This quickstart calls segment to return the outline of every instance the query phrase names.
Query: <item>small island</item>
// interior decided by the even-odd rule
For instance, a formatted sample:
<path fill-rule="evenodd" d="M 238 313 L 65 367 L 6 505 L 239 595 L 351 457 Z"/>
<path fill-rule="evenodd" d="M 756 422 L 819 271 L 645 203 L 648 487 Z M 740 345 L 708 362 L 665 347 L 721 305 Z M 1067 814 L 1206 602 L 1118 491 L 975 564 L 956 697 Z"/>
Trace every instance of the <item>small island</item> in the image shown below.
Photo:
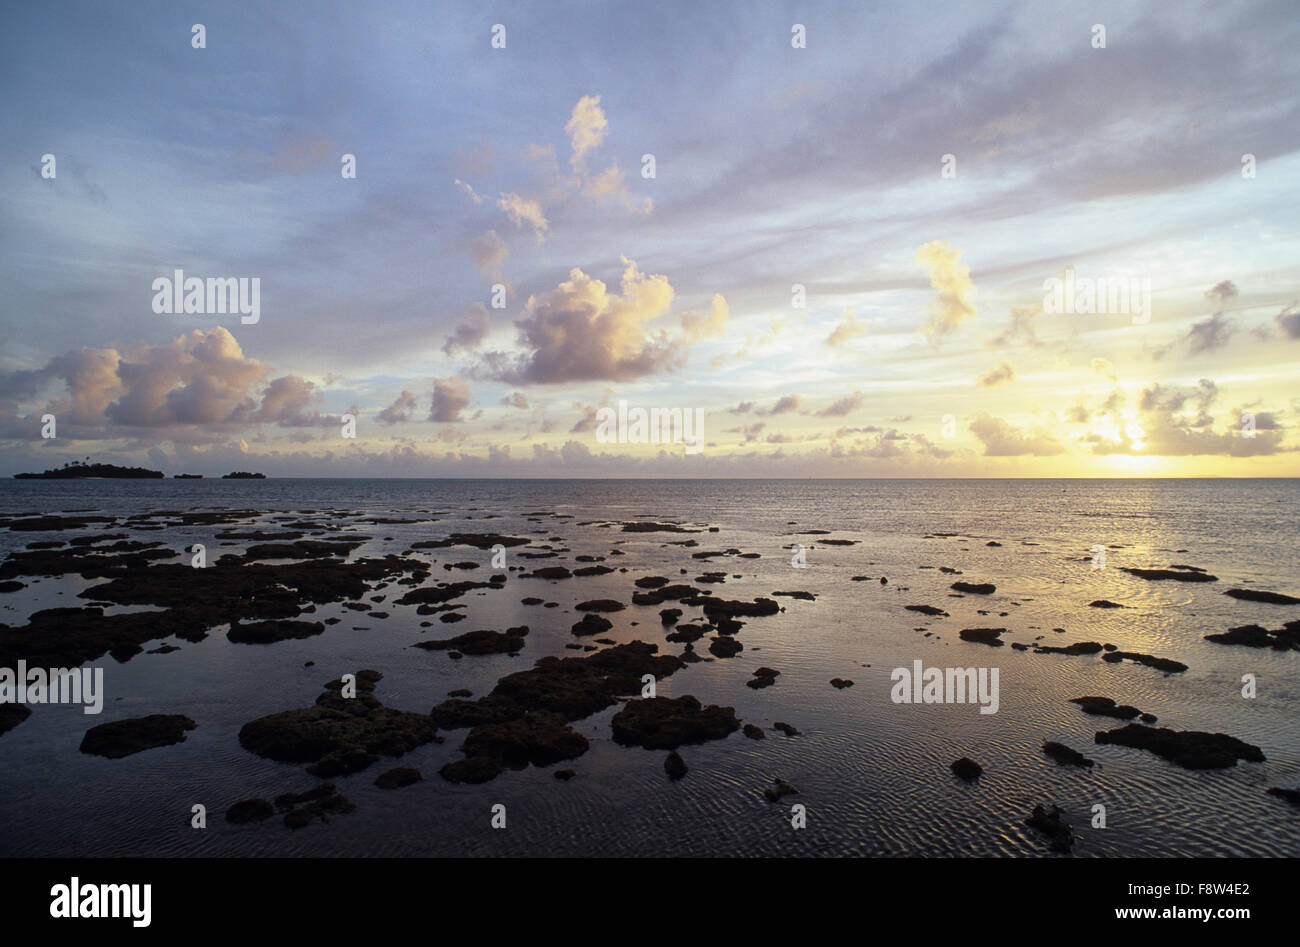
<path fill-rule="evenodd" d="M 266 474 L 258 472 L 235 471 L 228 474 L 223 475 L 222 479 L 266 479 Z"/>
<path fill-rule="evenodd" d="M 19 473 L 14 475 L 14 479 L 76 479 L 80 478 L 149 479 L 165 478 L 164 472 L 138 467 L 125 467 L 112 464 L 98 463 L 90 464 L 87 457 L 86 461 L 73 461 L 65 464 L 60 468 L 53 468 L 40 473 Z"/>
<path fill-rule="evenodd" d="M 175 474 L 173 479 L 203 479 L 204 475 L 190 474 L 183 474 Z"/>

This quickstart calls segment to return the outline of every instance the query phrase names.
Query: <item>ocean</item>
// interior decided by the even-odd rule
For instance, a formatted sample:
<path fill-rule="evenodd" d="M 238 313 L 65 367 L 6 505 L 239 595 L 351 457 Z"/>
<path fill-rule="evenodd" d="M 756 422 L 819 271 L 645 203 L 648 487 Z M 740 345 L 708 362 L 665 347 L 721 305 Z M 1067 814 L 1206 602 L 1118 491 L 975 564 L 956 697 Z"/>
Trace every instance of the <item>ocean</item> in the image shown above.
<path fill-rule="evenodd" d="M 505 551 L 509 567 L 580 566 L 586 555 L 614 572 L 551 581 L 509 571 L 504 587 L 465 593 L 467 621 L 444 625 L 387 595 L 383 620 L 336 603 L 320 604 L 311 619 L 341 618 L 318 636 L 263 645 L 231 643 L 220 626 L 199 642 L 158 638 L 178 651 L 88 662 L 104 669 L 105 711 L 93 717 L 75 706 L 41 706 L 0 740 L 0 856 L 1047 856 L 1046 839 L 1024 822 L 1036 804 L 1059 805 L 1077 837 L 1072 856 L 1300 856 L 1300 821 L 1270 787 L 1300 788 L 1300 654 L 1206 642 L 1204 636 L 1251 623 L 1274 629 L 1300 616 L 1300 607 L 1238 600 L 1223 594 L 1230 587 L 1300 594 L 1300 480 L 378 480 L 271 479 L 261 481 L 179 480 L 8 481 L 0 491 L 0 515 L 88 510 L 118 522 L 51 532 L 0 529 L 0 555 L 103 530 L 182 551 L 202 542 L 210 561 L 254 543 L 214 537 L 232 525 L 135 530 L 149 511 L 251 510 L 233 529 L 285 529 L 285 516 L 330 530 L 327 538 L 369 537 L 348 559 L 407 553 L 416 542 L 487 531 L 531 540 Z M 278 820 L 234 826 L 222 817 L 234 802 L 306 790 L 319 783 L 301 765 L 262 759 L 240 746 L 239 728 L 262 715 L 311 706 L 327 682 L 362 668 L 383 672 L 375 693 L 385 706 L 424 714 L 458 688 L 486 695 L 499 679 L 546 656 L 583 657 L 570 630 L 585 600 L 631 601 L 636 578 L 655 575 L 745 602 L 781 591 L 810 592 L 814 599 L 780 596 L 781 613 L 744 619 L 739 655 L 713 659 L 703 638 L 694 649 L 706 658 L 656 682 L 658 696 L 692 695 L 764 730 L 763 740 L 736 733 L 678 750 L 690 772 L 678 781 L 664 775 L 664 751 L 618 745 L 610 736 L 616 706 L 571 723 L 591 747 L 558 765 L 507 770 L 484 784 L 449 783 L 438 772 L 460 757 L 466 730 L 333 781 L 357 809 L 294 831 Z M 1158 717 L 1157 727 L 1225 733 L 1261 748 L 1267 761 L 1189 771 L 1144 749 L 1094 743 L 1094 735 L 1126 722 L 1085 713 L 1071 698 L 1101 695 Z M 982 714 L 975 703 L 895 703 L 893 670 L 922 666 L 998 669 L 998 712 Z M 198 724 L 181 742 L 114 760 L 79 752 L 85 731 L 101 723 L 159 713 L 187 715 Z M 27 587 L 0 596 L 0 621 L 17 628 L 35 610 L 88 604 L 76 595 L 102 580 L 70 576 L 21 578 Z M 522 625 L 531 630 L 518 654 L 450 655 L 411 647 L 422 640 Z M 434 565 L 428 585 L 499 574 L 490 551 L 460 546 L 408 552 Z M 674 655 L 656 604 L 611 611 L 608 640 L 649 642 Z M 1091 640 L 1187 664 L 1184 672 L 1033 649 Z M 1180 564 L 1208 570 L 1217 582 L 1150 581 L 1122 570 Z M 396 765 L 418 768 L 424 779 L 398 791 L 376 788 L 375 776 Z M 1062 742 L 1095 761 L 1088 769 L 1057 764 L 1041 751 L 1045 740 Z M 960 629 L 1002 627 L 1002 648 L 958 638 Z M 979 762 L 984 774 L 970 784 L 954 777 L 949 764 L 964 756 Z M 675 523 L 690 533 L 624 531 L 621 523 Z M 996 585 L 991 595 L 954 593 L 954 580 Z M 760 665 L 780 671 L 771 687 L 746 686 Z M 799 790 L 774 803 L 763 794 L 777 779 Z M 194 805 L 206 807 L 206 828 L 192 828 Z M 921 615 L 906 605 L 933 605 L 948 616 Z M 726 581 L 702 585 L 697 578 L 721 570 Z M 505 806 L 505 828 L 492 827 L 496 805 Z M 794 806 L 802 806 L 805 828 L 792 828 Z M 468 559 L 479 569 L 443 569 Z M 556 607 L 521 603 L 538 596 Z"/>

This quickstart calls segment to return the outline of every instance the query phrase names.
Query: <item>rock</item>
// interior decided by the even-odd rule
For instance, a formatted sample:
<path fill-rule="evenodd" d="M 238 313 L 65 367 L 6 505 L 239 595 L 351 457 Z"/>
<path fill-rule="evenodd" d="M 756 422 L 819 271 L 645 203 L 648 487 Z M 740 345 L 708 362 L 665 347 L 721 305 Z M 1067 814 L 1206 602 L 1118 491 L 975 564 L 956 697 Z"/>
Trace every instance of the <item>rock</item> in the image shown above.
<path fill-rule="evenodd" d="M 1104 599 L 1100 599 L 1089 603 L 1090 607 L 1112 609 L 1124 608 L 1127 606 Z"/>
<path fill-rule="evenodd" d="M 733 657 L 743 650 L 743 645 L 733 637 L 721 636 L 710 639 L 709 651 L 718 658 L 728 658 Z"/>
<path fill-rule="evenodd" d="M 1071 826 L 1062 818 L 1063 812 L 1058 806 L 1052 806 L 1050 810 L 1038 803 L 1025 823 L 1048 837 L 1052 851 L 1060 853 L 1069 853 L 1074 843 L 1074 839 Z"/>
<path fill-rule="evenodd" d="M 31 710 L 23 704 L 13 703 L 0 703 L 0 736 L 12 730 L 28 718 L 31 714 Z"/>
<path fill-rule="evenodd" d="M 703 625 L 689 623 L 675 626 L 674 630 L 666 635 L 666 640 L 676 643 L 688 643 L 697 641 L 710 629 Z"/>
<path fill-rule="evenodd" d="M 854 686 L 854 682 L 852 680 L 837 678 L 830 679 L 830 684 L 837 689 L 843 689 Z"/>
<path fill-rule="evenodd" d="M 967 782 L 972 782 L 982 775 L 983 771 L 982 767 L 974 761 L 966 757 L 962 757 L 951 764 L 951 769 L 955 776 Z"/>
<path fill-rule="evenodd" d="M 1187 670 L 1188 666 L 1180 662 L 1136 652 L 1117 650 L 1106 653 L 1102 656 L 1103 660 L 1112 663 L 1118 663 L 1125 659 L 1169 673 L 1179 673 Z"/>
<path fill-rule="evenodd" d="M 815 594 L 806 591 L 798 590 L 796 591 L 777 591 L 772 593 L 773 596 L 782 597 L 789 597 L 802 600 L 811 601 L 815 601 Z"/>
<path fill-rule="evenodd" d="M 679 620 L 682 614 L 682 609 L 676 608 L 663 609 L 659 612 L 663 625 L 673 625 Z"/>
<path fill-rule="evenodd" d="M 788 737 L 799 736 L 801 732 L 793 726 L 783 722 L 775 722 L 773 725 L 773 729 L 780 731 Z"/>
<path fill-rule="evenodd" d="M 1058 742 L 1048 741 L 1042 746 L 1045 754 L 1060 764 L 1084 767 L 1092 767 L 1094 762 L 1073 749 Z"/>
<path fill-rule="evenodd" d="M 687 695 L 677 698 L 655 697 L 629 701 L 610 721 L 615 741 L 623 745 L 636 745 L 651 749 L 675 749 L 685 744 L 694 744 L 724 738 L 741 727 L 733 708 L 713 705 L 704 708 L 694 696 Z"/>
<path fill-rule="evenodd" d="M 1207 582 L 1218 581 L 1218 577 L 1192 567 L 1161 569 L 1126 567 L 1121 567 L 1122 571 L 1150 581 L 1164 581 L 1168 580 L 1186 582 Z"/>
<path fill-rule="evenodd" d="M 263 821 L 273 816 L 276 811 L 268 800 L 258 798 L 240 801 L 232 805 L 226 812 L 226 820 L 233 824 L 244 824 Z"/>
<path fill-rule="evenodd" d="M 927 615 L 936 616 L 949 617 L 947 612 L 937 607 L 926 605 L 906 605 L 905 609 Z"/>
<path fill-rule="evenodd" d="M 672 780 L 679 780 L 687 774 L 688 768 L 682 758 L 676 751 L 672 751 L 666 757 L 664 763 L 664 770 Z"/>
<path fill-rule="evenodd" d="M 1300 599 L 1289 595 L 1265 590 L 1239 589 L 1228 589 L 1224 594 L 1242 600 L 1284 605 L 1300 604 Z"/>
<path fill-rule="evenodd" d="M 285 826 L 295 830 L 305 827 L 317 819 L 327 823 L 331 814 L 352 812 L 356 808 L 354 804 L 337 792 L 333 783 L 325 782 L 315 789 L 298 795 L 287 794 L 276 798 L 276 805 L 280 810 L 289 809 L 282 818 Z"/>
<path fill-rule="evenodd" d="M 1293 805 L 1300 806 L 1300 789 L 1290 789 L 1278 787 L 1272 787 L 1267 790 L 1269 795 L 1273 795 L 1281 798 Z"/>
<path fill-rule="evenodd" d="M 534 711 L 513 719 L 479 725 L 471 730 L 462 747 L 468 759 L 490 760 L 499 771 L 506 768 L 521 769 L 528 765 L 546 766 L 562 760 L 576 758 L 587 751 L 589 744 L 586 738 L 569 727 L 562 715 L 547 711 Z M 483 773 L 491 769 L 484 765 Z"/>
<path fill-rule="evenodd" d="M 1259 748 L 1225 734 L 1196 731 L 1175 731 L 1171 729 L 1150 727 L 1131 723 L 1121 729 L 1095 733 L 1096 744 L 1112 744 L 1147 750 L 1186 769 L 1217 769 L 1234 767 L 1239 759 L 1255 762 L 1265 762 L 1266 758 Z"/>
<path fill-rule="evenodd" d="M 761 667 L 753 671 L 753 679 L 745 683 L 751 688 L 756 689 L 764 688 L 774 684 L 776 678 L 781 672 L 767 667 Z"/>
<path fill-rule="evenodd" d="M 1000 640 L 999 636 L 1008 630 L 1004 628 L 973 628 L 960 630 L 959 634 L 960 640 L 976 643 L 982 643 L 992 646 L 1003 646 L 1004 642 Z"/>
<path fill-rule="evenodd" d="M 471 757 L 447 763 L 439 771 L 443 779 L 455 783 L 480 784 L 489 781 L 499 775 L 502 770 L 501 765 L 494 759 L 486 757 Z"/>
<path fill-rule="evenodd" d="M 148 749 L 171 745 L 186 741 L 185 733 L 198 727 L 194 721 L 183 715 L 152 714 L 148 716 L 111 722 L 93 727 L 86 733 L 80 745 L 81 752 L 113 759 L 119 759 Z"/>
<path fill-rule="evenodd" d="M 1140 712 L 1138 708 L 1127 705 L 1117 705 L 1113 699 L 1096 696 L 1086 696 L 1069 700 L 1079 705 L 1086 713 L 1110 717 L 1125 720 L 1131 720 L 1139 716 Z"/>
<path fill-rule="evenodd" d="M 988 547 L 999 547 L 1003 545 L 1000 542 L 994 541 L 990 541 L 985 544 Z"/>
<path fill-rule="evenodd" d="M 791 794 L 798 794 L 799 791 L 794 787 L 780 779 L 774 779 L 774 784 L 771 788 L 764 789 L 764 795 L 767 801 L 775 803 L 780 801 L 785 796 Z"/>
<path fill-rule="evenodd" d="M 574 607 L 577 611 L 586 612 L 611 612 L 623 610 L 625 606 L 622 602 L 608 599 L 598 599 L 580 603 Z"/>
<path fill-rule="evenodd" d="M 612 622 L 600 615 L 593 613 L 588 613 L 571 627 L 571 633 L 576 636 L 590 636 L 602 634 L 612 628 Z"/>
<path fill-rule="evenodd" d="M 949 587 L 954 590 L 967 593 L 987 595 L 996 592 L 996 586 L 991 583 L 971 583 L 963 581 L 956 581 Z"/>
<path fill-rule="evenodd" d="M 387 771 L 376 778 L 375 785 L 379 788 L 389 790 L 404 788 L 422 780 L 422 775 L 418 770 L 408 767 L 398 767 Z"/>
<path fill-rule="evenodd" d="M 1061 647 L 1042 645 L 1035 648 L 1035 653 L 1055 653 L 1073 656 L 1089 655 L 1098 653 L 1103 650 L 1102 644 L 1097 642 L 1077 642 L 1067 646 Z"/>
<path fill-rule="evenodd" d="M 448 650 L 453 649 L 463 654 L 476 655 L 499 654 L 504 653 L 515 654 L 525 646 L 525 638 L 529 630 L 527 626 L 520 626 L 503 632 L 491 630 L 480 630 L 469 632 L 447 639 L 428 640 L 416 643 L 413 647 L 428 650 Z"/>
<path fill-rule="evenodd" d="M 567 781 L 571 779 L 576 775 L 576 771 L 570 769 L 554 770 L 553 777 L 562 781 Z"/>
<path fill-rule="evenodd" d="M 1289 650 L 1300 650 L 1300 619 L 1286 622 L 1281 629 L 1270 631 L 1258 625 L 1249 625 L 1232 628 L 1225 633 L 1207 635 L 1204 639 L 1227 645 L 1238 645 L 1257 648 L 1268 647 L 1278 651 Z"/>
<path fill-rule="evenodd" d="M 232 622 L 226 638 L 233 643 L 260 644 L 268 644 L 291 639 L 304 639 L 324 632 L 325 626 L 320 622 L 307 622 L 281 619 L 244 624 L 237 621 Z"/>
<path fill-rule="evenodd" d="M 743 734 L 748 738 L 757 740 L 766 738 L 766 735 L 762 728 L 752 724 L 745 724 L 742 729 Z"/>
<path fill-rule="evenodd" d="M 310 763 L 307 772 L 325 778 L 357 772 L 366 768 L 383 756 L 400 756 L 419 746 L 440 740 L 434 723 L 429 716 L 386 708 L 373 694 L 375 683 L 383 676 L 374 671 L 358 671 L 356 677 L 356 697 L 342 697 L 340 681 L 331 681 L 312 707 L 267 715 L 244 725 L 239 732 L 240 745 L 256 755 L 281 762 Z"/>

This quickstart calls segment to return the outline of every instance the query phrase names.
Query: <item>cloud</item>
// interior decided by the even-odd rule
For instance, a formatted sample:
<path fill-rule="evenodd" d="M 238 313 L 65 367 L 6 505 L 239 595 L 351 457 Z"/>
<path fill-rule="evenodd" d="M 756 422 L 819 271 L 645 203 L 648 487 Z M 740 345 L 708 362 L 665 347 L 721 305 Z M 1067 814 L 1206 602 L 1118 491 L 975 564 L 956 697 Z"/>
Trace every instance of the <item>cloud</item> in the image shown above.
<path fill-rule="evenodd" d="M 1096 373 L 1105 375 L 1113 381 L 1117 381 L 1117 375 L 1111 362 L 1105 358 L 1095 357 L 1091 361 L 1091 369 Z"/>
<path fill-rule="evenodd" d="M 397 399 L 390 405 L 378 413 L 377 418 L 381 423 L 388 424 L 402 423 L 410 420 L 417 404 L 417 397 L 408 390 L 403 390 Z"/>
<path fill-rule="evenodd" d="M 1126 424 L 1122 430 L 1116 425 L 1091 438 L 1093 454 L 1136 454 L 1161 456 L 1216 455 L 1240 457 L 1268 455 L 1294 449 L 1283 446 L 1283 432 L 1271 412 L 1256 413 L 1255 433 L 1247 435 L 1241 411 L 1230 417 L 1226 429 L 1216 431 L 1209 410 L 1221 392 L 1214 380 L 1202 378 L 1195 387 L 1175 388 L 1154 384 L 1143 390 L 1138 403 L 1139 412 L 1135 423 Z M 1262 414 L 1270 423 L 1264 427 L 1258 423 Z"/>
<path fill-rule="evenodd" d="M 1011 425 L 1004 419 L 982 414 L 969 424 L 970 429 L 983 444 L 985 456 L 1054 456 L 1064 452 L 1064 448 L 1047 434 L 1040 431 L 1027 434 Z"/>
<path fill-rule="evenodd" d="M 1288 339 L 1300 339 L 1300 313 L 1293 304 L 1281 312 L 1275 317 L 1279 327 Z"/>
<path fill-rule="evenodd" d="M 954 332 L 967 320 L 976 316 L 976 310 L 971 300 L 976 291 L 970 279 L 969 267 L 959 262 L 963 251 L 952 249 L 946 241 L 938 240 L 922 245 L 915 253 L 915 263 L 926 270 L 932 287 L 939 293 L 929 306 L 929 318 L 922 330 L 933 342 Z"/>
<path fill-rule="evenodd" d="M 993 340 L 993 346 L 1000 347 L 1020 343 L 1035 347 L 1042 344 L 1036 336 L 1036 322 L 1042 311 L 1040 306 L 1035 307 L 1016 307 L 1011 309 L 1009 322 L 1003 332 Z"/>
<path fill-rule="evenodd" d="M 476 193 L 473 187 L 459 179 L 455 179 L 454 184 L 461 192 L 465 194 L 477 205 L 481 205 L 484 199 Z"/>
<path fill-rule="evenodd" d="M 575 268 L 570 271 L 570 278 L 548 293 L 528 298 L 524 318 L 516 322 L 520 343 L 528 352 L 513 358 L 503 353 L 491 353 L 484 360 L 484 370 L 493 377 L 517 383 L 551 383 L 588 380 L 632 380 L 679 364 L 684 356 L 681 340 L 671 339 L 664 330 L 653 331 L 651 324 L 669 311 L 675 293 L 666 276 L 641 274 L 634 262 L 625 258 L 620 294 L 610 293 L 604 283 Z"/>
<path fill-rule="evenodd" d="M 848 415 L 861 406 L 865 400 L 865 395 L 860 391 L 856 391 L 839 399 L 816 413 L 818 416 L 829 417 L 840 417 Z"/>
<path fill-rule="evenodd" d="M 456 422 L 461 420 L 461 412 L 469 405 L 471 398 L 469 386 L 463 379 L 454 376 L 446 379 L 435 379 L 429 416 L 429 420 L 439 422 Z"/>
<path fill-rule="evenodd" d="M 527 410 L 530 406 L 527 397 L 522 393 L 517 391 L 510 395 L 502 398 L 500 403 L 506 406 Z"/>
<path fill-rule="evenodd" d="M 853 309 L 849 306 L 845 311 L 840 321 L 825 341 L 826 346 L 836 347 L 856 336 L 866 335 L 869 330 L 865 322 L 858 320 Z"/>
<path fill-rule="evenodd" d="M 1015 371 L 1009 362 L 1003 361 L 995 368 L 978 377 L 976 381 L 977 387 L 988 388 L 1008 384 L 1016 379 Z"/>
<path fill-rule="evenodd" d="M 569 161 L 575 171 L 584 169 L 586 155 L 601 145 L 608 131 L 608 122 L 604 112 L 600 105 L 600 96 L 585 95 L 576 103 L 564 130 L 569 137 L 572 153 Z"/>
<path fill-rule="evenodd" d="M 451 334 L 447 337 L 442 350 L 446 355 L 451 355 L 458 349 L 470 349 L 477 348 L 488 334 L 490 318 L 487 308 L 481 303 L 477 302 L 469 307 L 463 320 L 455 326 Z"/>
<path fill-rule="evenodd" d="M 515 226 L 521 229 L 526 225 L 530 227 L 540 242 L 548 230 L 549 225 L 541 206 L 537 200 L 521 197 L 518 193 L 501 193 L 497 206 L 504 211 Z"/>
<path fill-rule="evenodd" d="M 1238 289 L 1232 281 L 1226 280 L 1217 284 L 1205 293 L 1205 297 L 1216 303 L 1215 314 L 1225 311 L 1227 303 L 1238 296 Z"/>
<path fill-rule="evenodd" d="M 766 427 L 766 422 L 758 421 L 753 423 L 739 427 L 727 429 L 725 433 L 738 433 L 743 435 L 745 443 L 751 442 L 757 439 Z"/>
<path fill-rule="evenodd" d="M 693 343 L 707 337 L 719 335 L 724 331 L 729 315 L 729 308 L 722 294 L 715 294 L 711 299 L 710 315 L 704 316 L 689 312 L 682 316 L 681 323 L 685 341 Z"/>
<path fill-rule="evenodd" d="M 502 267 L 509 254 L 508 246 L 494 228 L 469 241 L 469 248 L 478 268 L 481 272 L 490 276 L 496 281 L 500 281 Z"/>
<path fill-rule="evenodd" d="M 1189 353 L 1193 355 L 1222 348 L 1229 342 L 1235 330 L 1235 325 L 1220 312 L 1216 312 L 1209 318 L 1193 325 L 1186 338 L 1188 345 Z"/>
<path fill-rule="evenodd" d="M 273 423 L 281 427 L 306 427 L 340 422 L 339 417 L 321 415 L 318 408 L 321 398 L 313 383 L 298 376 L 288 375 L 273 379 L 263 394 L 261 404 L 249 419 L 250 423 Z"/>
<path fill-rule="evenodd" d="M 782 397 L 769 409 L 760 409 L 756 412 L 761 415 L 778 415 L 792 412 L 798 409 L 803 400 L 801 396 L 797 394 L 791 394 Z"/>

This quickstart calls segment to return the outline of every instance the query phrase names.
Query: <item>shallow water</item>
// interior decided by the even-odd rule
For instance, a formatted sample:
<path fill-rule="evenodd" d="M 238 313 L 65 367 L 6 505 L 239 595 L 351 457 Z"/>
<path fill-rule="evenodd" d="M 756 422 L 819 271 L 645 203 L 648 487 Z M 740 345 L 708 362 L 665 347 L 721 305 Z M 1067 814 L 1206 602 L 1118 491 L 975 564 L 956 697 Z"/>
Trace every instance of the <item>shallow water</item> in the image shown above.
<path fill-rule="evenodd" d="M 511 575 L 504 590 L 465 595 L 469 620 L 422 630 L 414 608 L 385 602 L 386 621 L 323 604 L 313 618 L 342 617 L 316 638 L 258 646 L 230 644 L 221 628 L 171 654 L 101 659 L 109 700 L 97 718 L 68 706 L 35 706 L 31 718 L 0 738 L 0 855 L 1041 855 L 1047 845 L 1023 820 L 1039 801 L 1060 804 L 1079 838 L 1074 855 L 1300 855 L 1297 809 L 1264 792 L 1270 786 L 1300 787 L 1300 654 L 1217 645 L 1202 636 L 1252 622 L 1276 629 L 1300 608 L 1236 601 L 1224 589 L 1253 586 L 1300 595 L 1298 481 L 719 481 L 169 480 L 9 482 L 0 491 L 0 513 L 95 509 L 114 514 L 224 507 L 268 512 L 234 528 L 281 528 L 269 516 L 286 511 L 348 511 L 306 515 L 374 537 L 352 557 L 405 551 L 412 542 L 458 531 L 515 534 L 571 550 L 555 559 L 527 560 L 508 550 L 509 565 L 574 565 L 574 556 L 625 552 L 602 563 L 628 572 L 550 582 Z M 586 755 L 556 767 L 510 771 L 479 787 L 446 783 L 437 769 L 456 758 L 465 731 L 335 782 L 358 810 L 293 832 L 278 822 L 229 826 L 222 814 L 236 800 L 306 789 L 317 782 L 299 766 L 262 760 L 239 747 L 238 729 L 256 716 L 311 705 L 327 680 L 364 667 L 385 673 L 375 694 L 388 706 L 425 713 L 455 687 L 485 694 L 500 677 L 550 653 L 568 657 L 575 603 L 600 597 L 630 601 L 634 578 L 655 573 L 738 600 L 799 588 L 816 594 L 815 603 L 781 597 L 782 614 L 746 620 L 737 657 L 691 665 L 659 683 L 658 694 L 722 704 L 769 732 L 761 742 L 741 736 L 680 749 L 690 775 L 674 784 L 662 772 L 663 752 L 620 747 L 609 738 L 613 708 L 573 724 L 592 744 Z M 1227 733 L 1261 747 L 1269 760 L 1217 771 L 1187 772 L 1143 750 L 1093 745 L 1093 734 L 1123 723 L 1084 714 L 1069 697 L 1105 695 L 1158 715 L 1159 726 Z M 983 716 L 974 705 L 892 703 L 890 671 L 919 659 L 929 666 L 998 667 L 1000 710 Z M 185 713 L 200 724 L 183 743 L 112 761 L 77 749 L 89 726 L 150 713 Z M 1007 627 L 1003 641 L 1060 645 L 1091 639 L 1184 662 L 1186 673 L 962 642 L 960 628 Z M 449 657 L 410 647 L 422 639 L 519 624 L 533 629 L 520 655 Z M 41 580 L 0 599 L 0 621 L 18 625 L 33 609 L 85 603 L 74 595 L 94 583 L 73 577 Z M 414 553 L 436 563 L 430 582 L 487 577 L 491 553 L 455 546 Z M 672 653 L 655 607 L 631 606 L 608 616 L 616 641 L 647 640 Z M 215 540 L 223 526 L 138 533 L 178 549 L 203 541 L 211 558 L 252 544 Z M 1221 578 L 1213 583 L 1147 582 L 1119 566 L 1201 566 Z M 716 534 L 629 533 L 596 524 L 640 518 L 720 528 Z M 1059 740 L 1097 761 L 1090 771 L 1058 766 L 1040 752 L 1044 739 Z M 424 781 L 396 792 L 374 788 L 374 776 L 395 765 L 420 768 Z M 0 554 L 42 539 L 94 534 L 92 528 L 47 534 L 0 530 Z M 962 755 L 980 761 L 986 774 L 970 787 L 954 779 L 947 764 Z M 998 585 L 994 595 L 951 597 L 955 578 Z M 781 670 L 775 686 L 755 691 L 744 684 L 760 664 Z M 801 791 L 774 805 L 761 795 L 775 777 Z M 731 547 L 762 557 L 693 559 L 690 553 Z M 373 525 L 364 516 L 429 516 L 436 522 Z M 952 617 L 932 619 L 903 609 L 908 604 L 936 604 Z M 1249 672 L 1259 679 L 1258 698 L 1242 698 L 1240 678 Z M 191 805 L 208 807 L 208 828 L 190 829 Z M 726 569 L 725 585 L 694 584 L 695 575 Z M 790 828 L 793 803 L 807 806 L 807 829 Z M 491 806 L 507 806 L 507 829 L 490 828 Z M 445 572 L 443 562 L 481 560 L 480 570 Z M 791 722 L 802 734 L 791 739 L 769 728 L 774 721 Z M 530 594 L 560 603 L 553 610 L 519 603 Z M 793 542 L 805 545 L 806 569 L 791 566 Z M 1089 827 L 1095 805 L 1106 806 L 1107 828 Z M 1106 545 L 1106 568 L 1093 569 L 1091 548 Z M 1129 607 L 1112 610 L 1087 607 L 1102 597 Z M 577 770 L 569 783 L 552 778 L 554 768 Z M 831 677 L 851 678 L 856 686 L 836 691 Z"/>

